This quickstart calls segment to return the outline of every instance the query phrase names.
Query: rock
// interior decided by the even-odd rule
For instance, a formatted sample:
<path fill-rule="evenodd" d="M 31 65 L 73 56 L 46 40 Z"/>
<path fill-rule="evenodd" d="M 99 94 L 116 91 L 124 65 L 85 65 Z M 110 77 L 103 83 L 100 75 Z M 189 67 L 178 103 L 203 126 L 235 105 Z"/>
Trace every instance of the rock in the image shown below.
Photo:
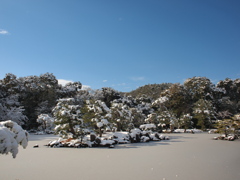
<path fill-rule="evenodd" d="M 34 148 L 38 148 L 40 146 L 37 144 L 32 147 Z"/>
<path fill-rule="evenodd" d="M 91 134 L 90 137 L 90 141 L 93 142 L 96 140 L 96 135 L 95 134 Z"/>

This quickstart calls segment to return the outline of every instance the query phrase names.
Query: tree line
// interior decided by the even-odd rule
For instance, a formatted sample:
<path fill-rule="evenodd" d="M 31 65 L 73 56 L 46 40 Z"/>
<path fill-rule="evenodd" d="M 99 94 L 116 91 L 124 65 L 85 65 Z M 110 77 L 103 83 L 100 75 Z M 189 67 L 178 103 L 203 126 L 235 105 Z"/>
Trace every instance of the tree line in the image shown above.
<path fill-rule="evenodd" d="M 152 124 L 155 126 L 144 126 L 154 128 L 158 131 L 168 129 L 172 130 L 176 128 L 200 128 L 204 130 L 209 128 L 213 128 L 218 124 L 226 119 L 233 120 L 239 117 L 240 109 L 240 79 L 234 80 L 227 78 L 214 85 L 207 77 L 193 77 L 186 80 L 183 84 L 175 83 L 176 84 L 168 83 L 146 85 L 128 93 L 119 92 L 111 88 L 106 87 L 96 90 L 89 89 L 84 91 L 80 82 L 69 83 L 64 86 L 58 84 L 58 81 L 54 75 L 50 73 L 46 73 L 39 76 L 31 76 L 18 78 L 13 74 L 8 73 L 4 78 L 0 80 L 0 121 L 11 120 L 16 122 L 26 129 L 36 129 L 42 126 L 38 118 L 47 116 L 54 121 L 55 131 L 64 136 L 69 134 L 78 137 L 85 133 L 89 129 L 100 133 L 104 130 L 128 130 L 139 127 L 143 124 Z"/>

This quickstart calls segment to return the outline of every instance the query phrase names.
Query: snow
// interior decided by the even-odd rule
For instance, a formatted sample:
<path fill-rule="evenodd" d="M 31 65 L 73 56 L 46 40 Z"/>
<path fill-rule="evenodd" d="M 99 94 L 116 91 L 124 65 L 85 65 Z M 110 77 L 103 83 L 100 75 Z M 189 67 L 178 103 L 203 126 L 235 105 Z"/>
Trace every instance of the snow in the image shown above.
<path fill-rule="evenodd" d="M 151 130 L 147 131 L 143 131 L 137 128 L 136 128 L 134 129 L 133 129 L 129 132 L 126 131 L 108 132 L 103 133 L 101 137 L 97 136 L 96 134 L 92 132 L 91 134 L 86 135 L 82 138 L 75 139 L 73 138 L 54 140 L 56 141 L 50 141 L 47 145 L 47 146 L 52 147 L 76 147 L 74 148 L 83 147 L 103 147 L 101 146 L 114 148 L 115 146 L 113 145 L 118 144 L 124 144 L 141 142 L 158 141 L 163 140 L 167 140 L 170 138 L 169 137 L 162 134 L 160 134 L 156 132 L 152 132 Z"/>
<path fill-rule="evenodd" d="M 100 128 L 104 125 L 103 124 L 102 122 L 97 122 L 97 127 Z"/>
<path fill-rule="evenodd" d="M 15 158 L 18 152 L 18 144 L 20 144 L 24 149 L 27 147 L 28 143 L 28 133 L 24 130 L 16 123 L 10 120 L 6 121 L 0 122 L 0 153 L 3 154 L 8 154 L 9 152 L 12 153 L 13 158 Z"/>
<path fill-rule="evenodd" d="M 109 113 L 104 116 L 107 118 L 112 118 L 112 114 Z"/>
<path fill-rule="evenodd" d="M 132 128 L 131 133 L 137 134 L 140 134 L 141 132 L 141 130 L 137 128 L 133 129 Z"/>
<path fill-rule="evenodd" d="M 204 110 L 205 115 L 206 114 L 210 114 L 209 110 Z"/>
<path fill-rule="evenodd" d="M 159 141 L 159 138 L 158 140 L 157 136 L 161 137 L 157 134 L 159 133 L 154 133 L 150 134 L 150 136 L 151 140 L 155 141 Z"/>
<path fill-rule="evenodd" d="M 141 138 L 141 142 L 149 142 L 150 140 L 150 138 L 146 136 L 142 136 Z"/>
<path fill-rule="evenodd" d="M 51 135 L 41 136 L 41 140 L 37 135 L 30 135 L 29 147 L 39 144 L 39 149 L 29 148 L 25 150 L 19 149 L 19 157 L 12 160 L 10 156 L 1 156 L 1 172 L 0 179 L 6 180 L 10 179 L 15 180 L 32 180 L 55 179 L 59 180 L 64 179 L 79 179 L 80 175 L 82 179 L 92 180 L 101 179 L 107 180 L 118 179 L 131 180 L 129 179 L 144 180 L 164 180 L 185 180 L 192 179 L 196 180 L 215 179 L 219 180 L 234 179 L 238 179 L 239 171 L 239 163 L 236 159 L 239 155 L 240 144 L 238 140 L 233 142 L 225 141 L 222 142 L 211 140 L 216 135 L 204 133 L 198 134 L 186 134 L 169 134 L 170 138 L 174 141 L 164 141 L 145 143 L 115 145 L 115 149 L 103 148 L 87 148 L 77 149 L 73 148 L 53 149 L 43 146 L 50 141 L 58 137 Z M 198 170 L 201 166 L 201 171 Z"/>
<path fill-rule="evenodd" d="M 109 123 L 107 119 L 102 119 L 101 122 L 105 125 L 107 125 Z"/>
<path fill-rule="evenodd" d="M 111 145 L 115 143 L 115 141 L 111 140 L 101 140 L 101 141 L 100 145 L 104 146 L 107 145 Z"/>
<path fill-rule="evenodd" d="M 52 130 L 53 126 L 54 126 L 53 121 L 54 123 L 54 118 L 51 117 L 47 114 L 40 114 L 37 119 L 37 122 L 41 124 L 41 126 L 42 130 L 46 131 L 47 130 Z"/>
<path fill-rule="evenodd" d="M 106 105 L 104 102 L 101 102 L 99 103 L 101 106 L 106 112 L 110 112 L 110 110 Z"/>
<path fill-rule="evenodd" d="M 146 130 L 149 129 L 156 128 L 156 125 L 154 124 L 143 124 L 142 126 L 141 124 L 139 128 L 142 129 Z"/>
<path fill-rule="evenodd" d="M 185 131 L 185 129 L 176 129 L 172 132 L 179 133 L 184 133 Z"/>
<path fill-rule="evenodd" d="M 170 99 L 166 96 L 164 96 L 157 99 L 157 100 L 152 103 L 154 104 L 161 104 L 169 100 Z"/>
<path fill-rule="evenodd" d="M 8 154 L 9 152 L 12 153 L 13 158 L 15 158 L 17 153 L 18 153 L 18 146 L 17 142 L 14 138 L 14 133 L 10 132 L 8 128 L 4 127 L 1 124 L 0 126 L 0 153 L 3 154 Z"/>
<path fill-rule="evenodd" d="M 193 133 L 191 132 L 196 133 L 202 133 L 203 131 L 199 129 L 186 129 L 186 132 L 185 129 L 176 129 L 172 132 L 177 133 L 185 133 L 183 132 L 189 133 Z"/>

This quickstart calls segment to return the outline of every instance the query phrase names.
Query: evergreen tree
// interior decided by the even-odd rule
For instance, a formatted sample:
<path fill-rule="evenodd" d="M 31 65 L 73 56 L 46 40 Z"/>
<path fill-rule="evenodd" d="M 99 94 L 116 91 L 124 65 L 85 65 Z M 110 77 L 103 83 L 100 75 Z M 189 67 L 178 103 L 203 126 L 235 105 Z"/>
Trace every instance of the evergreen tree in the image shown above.
<path fill-rule="evenodd" d="M 167 109 L 171 109 L 176 116 L 176 118 L 179 118 L 183 116 L 186 114 L 191 112 L 191 99 L 189 93 L 185 87 L 184 86 L 177 83 L 175 84 L 174 84 L 168 89 L 161 94 L 161 97 L 169 99 L 165 102 L 165 105 Z"/>
<path fill-rule="evenodd" d="M 213 121 L 213 119 L 216 120 L 216 113 L 214 108 L 211 102 L 203 99 L 199 99 L 194 105 L 194 109 L 193 114 L 194 112 L 194 118 L 196 118 L 198 120 L 197 125 L 201 127 L 201 129 L 206 130 L 204 129 L 208 128 L 212 127 Z"/>
<path fill-rule="evenodd" d="M 191 128 L 192 128 L 193 123 L 192 120 L 193 117 L 189 114 L 185 114 L 181 116 L 183 117 L 180 118 L 180 126 L 184 128 L 184 129 L 186 133 L 186 129 Z"/>
<path fill-rule="evenodd" d="M 224 111 L 228 110 L 229 111 L 233 114 L 239 113 L 240 111 L 240 79 L 236 79 L 234 80 L 227 78 L 225 80 L 221 81 L 218 82 L 217 87 L 223 89 L 224 89 L 225 92 L 221 99 L 219 101 L 219 111 Z"/>
<path fill-rule="evenodd" d="M 53 110 L 54 120 L 55 126 L 56 124 L 55 131 L 57 135 L 58 133 L 61 137 L 66 138 L 73 138 L 75 139 L 80 137 L 83 138 L 85 134 L 84 133 L 84 124 L 82 118 L 81 120 L 81 115 L 80 106 L 75 104 L 75 100 L 72 98 L 67 98 L 65 99 L 59 99 L 57 104 L 55 108 Z"/>
<path fill-rule="evenodd" d="M 226 138 L 229 134 L 235 135 L 238 135 L 239 134 L 238 131 L 240 127 L 240 114 L 237 114 L 232 117 L 223 119 L 224 120 L 218 120 L 216 126 L 219 133 L 225 134 Z"/>

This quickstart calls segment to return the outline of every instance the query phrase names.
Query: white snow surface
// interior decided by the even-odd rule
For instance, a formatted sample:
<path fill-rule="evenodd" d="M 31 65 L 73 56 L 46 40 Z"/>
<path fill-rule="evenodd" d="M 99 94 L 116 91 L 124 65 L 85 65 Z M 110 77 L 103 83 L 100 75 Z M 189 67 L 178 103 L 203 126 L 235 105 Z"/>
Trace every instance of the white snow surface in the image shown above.
<path fill-rule="evenodd" d="M 197 134 L 186 133 L 184 134 L 168 134 L 172 141 L 164 141 L 145 143 L 124 144 L 116 145 L 114 149 L 106 148 L 83 148 L 79 149 L 73 148 L 49 148 L 43 145 L 59 137 L 52 135 L 30 135 L 29 147 L 39 144 L 39 148 L 28 148 L 24 150 L 19 147 L 19 154 L 15 160 L 8 156 L 0 155 L 1 167 L 0 179 L 5 180 L 47 180 L 51 179 L 53 180 L 74 179 L 95 180 L 99 179 L 104 180 L 122 179 L 127 180 L 179 180 L 207 180 L 211 179 L 218 180 L 239 180 L 239 161 L 235 158 L 239 156 L 239 151 L 240 145 L 239 140 L 231 141 L 217 141 L 211 140 L 216 134 L 199 133 Z"/>

